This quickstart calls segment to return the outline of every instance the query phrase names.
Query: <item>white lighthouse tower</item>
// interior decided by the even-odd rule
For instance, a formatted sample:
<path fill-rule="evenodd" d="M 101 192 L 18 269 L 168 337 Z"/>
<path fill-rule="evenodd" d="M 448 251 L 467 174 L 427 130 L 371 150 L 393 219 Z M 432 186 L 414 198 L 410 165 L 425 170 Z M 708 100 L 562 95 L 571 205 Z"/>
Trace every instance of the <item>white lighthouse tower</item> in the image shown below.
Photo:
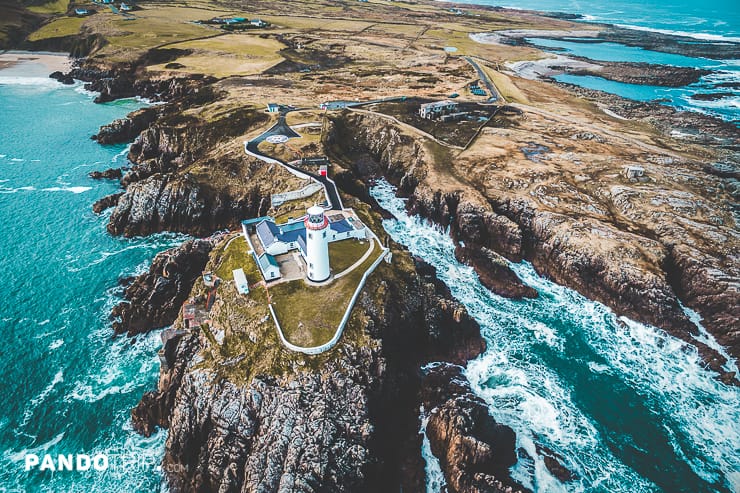
<path fill-rule="evenodd" d="M 329 230 L 329 223 L 321 207 L 314 205 L 307 210 L 308 214 L 305 219 L 306 233 L 306 260 L 308 267 L 308 279 L 315 282 L 322 282 L 327 280 L 330 276 L 330 271 L 328 247 L 329 240 L 328 236 Z"/>

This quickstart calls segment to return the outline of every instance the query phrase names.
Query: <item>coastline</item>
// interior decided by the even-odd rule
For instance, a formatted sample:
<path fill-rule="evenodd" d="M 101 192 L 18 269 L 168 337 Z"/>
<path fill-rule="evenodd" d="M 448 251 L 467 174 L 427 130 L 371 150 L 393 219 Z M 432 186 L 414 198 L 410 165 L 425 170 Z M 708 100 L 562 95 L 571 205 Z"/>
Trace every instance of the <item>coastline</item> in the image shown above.
<path fill-rule="evenodd" d="M 52 73 L 57 71 L 64 72 L 68 72 L 72 67 L 73 60 L 70 59 L 68 55 L 52 52 L 38 52 L 30 51 L 11 50 L 0 52 L 0 76 L 9 77 L 48 77 Z"/>
<path fill-rule="evenodd" d="M 156 113 L 156 118 L 149 113 L 142 123 L 131 124 L 136 119 L 127 119 L 130 125 L 124 128 L 127 136 L 138 136 L 141 141 L 139 147 L 132 149 L 135 167 L 135 173 L 124 180 L 124 189 L 121 193 L 126 197 L 123 202 L 119 202 L 120 195 L 110 200 L 115 209 L 126 200 L 134 204 L 136 199 L 152 196 L 149 191 L 141 193 L 143 187 L 148 186 L 152 188 L 168 186 L 166 181 L 156 182 L 153 177 L 155 173 L 163 170 L 167 177 L 179 180 L 178 169 L 181 163 L 174 164 L 158 158 L 162 156 L 180 155 L 188 155 L 195 160 L 201 158 L 200 150 L 189 147 L 175 147 L 175 143 L 167 144 L 167 139 L 187 141 L 193 135 L 201 136 L 215 132 L 214 128 L 196 129 L 191 130 L 180 127 L 172 127 L 168 124 L 174 119 L 172 113 L 167 114 L 169 109 L 163 109 L 161 113 Z M 140 418 L 148 426 L 168 426 L 175 420 L 180 420 L 176 438 L 171 442 L 177 444 L 177 440 L 187 444 L 187 430 L 182 429 L 182 424 L 194 415 L 200 415 L 205 409 L 183 409 L 187 402 L 183 396 L 176 400 L 177 393 L 192 394 L 197 392 L 199 388 L 198 378 L 204 378 L 203 374 L 190 372 L 189 364 L 198 357 L 194 348 L 198 344 L 203 344 L 203 340 L 196 343 L 190 336 L 181 338 L 179 336 L 165 342 L 163 353 L 168 359 L 162 370 L 162 384 L 154 396 L 155 402 L 142 399 L 141 409 L 137 408 L 141 413 Z M 193 228 L 189 232 L 201 235 L 209 234 L 217 229 L 228 225 L 228 221 L 222 223 L 216 222 L 209 222 L 210 218 L 206 217 L 202 224 L 186 223 L 179 221 L 188 211 L 183 204 L 176 204 L 173 208 L 176 214 L 170 219 L 172 223 L 158 224 L 144 224 L 146 220 L 140 224 L 132 224 L 127 216 L 122 213 L 115 217 L 118 222 L 114 227 L 116 232 L 110 231 L 118 235 L 123 234 L 127 236 L 138 234 L 146 235 L 157 232 L 157 228 Z M 270 382 L 266 383 L 257 381 L 254 386 L 235 390 L 232 386 L 225 389 L 207 389 L 200 395 L 214 403 L 226 405 L 230 400 L 235 398 L 239 399 L 247 395 L 241 391 L 256 392 L 260 395 L 274 400 L 276 406 L 285 405 L 291 413 L 300 416 L 300 410 L 292 407 L 282 399 L 289 399 L 289 385 L 288 381 Z M 136 89 L 137 93 L 143 97 L 155 93 L 163 100 L 169 100 L 170 103 L 180 105 L 178 109 L 183 110 L 198 108 L 203 102 L 195 99 L 195 94 L 210 86 L 206 83 L 198 83 L 186 90 L 181 89 L 187 86 L 187 80 L 180 80 L 175 84 L 169 86 L 170 93 L 164 93 L 160 91 L 161 85 L 154 81 L 143 81 L 140 87 Z M 0 71 L 0 77 L 5 75 L 4 70 L 19 70 L 23 67 L 33 68 L 34 73 L 38 73 L 41 69 L 46 70 L 52 67 L 60 67 L 62 63 L 58 55 L 42 54 L 38 56 L 32 52 L 18 52 L 15 59 L 8 60 L 8 67 Z M 451 226 L 440 219 L 447 213 L 453 210 L 455 215 L 467 212 L 456 210 L 447 204 L 433 203 L 431 197 L 422 195 L 428 191 L 421 188 L 412 192 L 412 206 L 417 208 L 415 212 L 422 216 L 429 216 L 443 227 Z M 142 289 L 138 294 L 140 298 L 133 301 L 146 307 L 145 295 L 155 291 L 154 285 L 158 279 L 164 278 L 163 273 L 164 269 L 156 270 L 152 263 L 152 271 L 140 277 L 143 281 L 137 286 Z M 467 243 L 475 244 L 476 239 L 474 231 L 463 231 L 464 226 L 456 224 L 453 230 L 457 240 L 463 240 Z M 367 354 L 357 360 L 347 359 L 340 362 L 362 371 L 370 371 L 372 365 L 366 358 Z M 373 318 L 377 324 L 386 324 L 387 331 L 381 339 L 388 337 L 391 345 L 399 341 L 393 338 L 398 336 L 392 332 L 396 327 L 381 318 Z M 178 304 L 174 302 L 167 308 L 171 311 L 163 319 L 157 319 L 157 323 L 172 323 L 172 318 L 177 316 Z M 454 306 L 455 300 L 441 295 L 433 302 L 438 302 L 440 306 L 447 310 Z M 464 358 L 451 358 L 461 365 L 474 356 L 477 348 L 468 348 Z M 310 393 L 327 392 L 331 397 L 331 390 L 326 390 L 317 385 L 315 381 L 301 381 L 308 386 L 313 386 Z M 264 198 L 260 197 L 249 204 L 248 214 L 257 214 L 261 207 L 258 203 Z M 190 280 L 183 283 L 177 296 L 189 294 L 194 281 Z M 87 82 L 100 85 L 102 76 L 87 72 Z M 185 185 L 192 186 L 192 184 L 183 180 L 177 182 L 178 186 L 183 186 L 182 190 L 196 193 L 195 197 L 204 198 L 197 195 L 198 188 L 184 188 Z M 183 465 L 169 449 L 166 459 L 170 465 Z M 406 171 L 393 170 L 389 166 L 384 172 L 391 179 Z M 266 432 L 274 435 L 259 437 L 265 440 L 277 441 L 277 429 L 271 429 Z M 347 173 L 352 179 L 362 181 L 367 177 L 362 172 Z M 226 202 L 239 200 L 243 197 L 224 195 L 218 197 Z M 111 90 L 107 94 L 107 98 L 116 99 L 115 84 L 108 83 Z M 434 282 L 427 274 L 426 279 L 427 284 L 436 282 L 439 292 L 445 289 L 438 285 L 442 283 L 434 276 Z M 398 309 L 398 301 L 386 301 L 384 306 L 387 308 Z M 229 432 L 225 437 L 241 439 L 240 433 L 248 433 L 240 429 L 238 434 Z M 126 124 L 114 122 L 107 127 L 113 127 L 115 133 L 116 129 L 120 130 Z M 225 123 L 217 122 L 212 126 L 222 128 L 226 124 L 233 124 L 232 120 L 225 119 Z M 372 307 L 364 306 L 367 316 L 371 318 L 375 316 Z M 204 449 L 214 446 L 209 439 L 199 444 Z M 437 453 L 444 453 L 437 438 L 434 445 Z M 214 146 L 221 141 L 217 139 L 207 141 L 204 146 Z M 404 371 L 411 371 L 404 365 L 390 357 L 391 364 L 404 366 Z M 565 274 L 559 273 L 558 281 L 566 285 Z M 123 72 L 121 80 L 128 81 L 131 74 Z M 216 415 L 215 417 L 223 420 L 222 424 L 226 427 L 225 419 L 228 415 Z M 408 178 L 407 184 L 412 182 L 415 177 L 404 174 L 404 179 Z M 247 120 L 252 129 L 259 125 L 252 120 Z M 466 316 L 455 322 L 464 324 L 468 323 Z M 269 417 L 265 415 L 258 415 L 266 423 Z M 437 382 L 439 386 L 450 385 L 450 382 Z M 262 412 L 255 403 L 254 408 L 256 414 Z M 234 449 L 229 452 L 240 457 L 238 450 Z M 432 323 L 426 330 L 432 332 L 435 328 Z M 176 350 L 178 355 L 181 360 L 177 360 L 173 357 Z M 200 431 L 209 431 L 205 423 Z M 380 358 L 379 353 L 373 353 L 372 358 Z M 318 400 L 317 405 L 324 405 L 325 402 Z M 402 390 L 415 389 L 412 385 Z M 251 422 L 243 425 L 246 427 L 255 424 Z M 418 272 L 423 272 L 424 268 L 416 268 Z M 403 255 L 399 250 L 394 256 Z M 151 278 L 144 283 L 147 274 Z M 387 399 L 389 395 L 382 395 L 382 399 Z M 453 319 L 460 316 L 455 312 Z M 70 61 L 67 65 L 67 69 L 71 68 Z M 366 147 L 371 148 L 373 144 L 369 143 Z M 155 167 L 154 159 L 159 159 Z M 583 288 L 579 286 L 579 291 L 584 292 Z M 178 403 L 179 407 L 175 408 L 174 403 Z M 141 416 L 150 413 L 144 419 Z M 366 419 L 363 415 L 357 419 Z M 226 464 L 217 464 L 218 468 Z M 445 423 L 441 423 L 437 426 L 442 427 Z M 179 477 L 180 481 L 188 478 Z M 195 464 L 184 464 L 192 467 Z M 430 357 L 426 353 L 423 358 Z M 48 71 L 42 76 L 48 76 Z M 243 125 L 240 120 L 237 125 Z M 488 217 L 482 214 L 478 217 Z M 389 414 L 385 419 L 391 419 Z M 176 145 L 183 145 L 180 141 Z M 381 288 L 375 286 L 373 290 Z M 473 347 L 473 343 L 466 341 Z M 445 352 L 439 350 L 440 355 Z M 368 386 L 364 390 L 374 387 Z M 120 210 L 125 211 L 122 205 Z M 199 129 L 201 133 L 194 132 Z M 340 399 L 341 395 L 334 398 Z M 499 217 L 505 217 L 502 213 Z M 333 366 L 328 370 L 334 370 Z M 211 467 L 215 464 L 207 464 Z M 187 485 L 184 481 L 181 485 Z M 184 384 L 182 379 L 185 375 Z M 394 351 L 400 349 L 395 347 Z M 429 301 L 432 306 L 435 304 Z M 350 384 L 355 385 L 356 381 Z M 196 466 L 201 467 L 202 463 Z M 47 60 L 47 56 L 52 58 Z M 182 99 L 184 93 L 186 97 Z M 381 171 L 380 176 L 384 176 Z M 426 209 L 427 214 L 423 214 Z M 499 253 L 503 250 L 499 248 Z M 138 419 L 135 414 L 134 419 Z M 194 277 L 197 277 L 197 271 Z"/>

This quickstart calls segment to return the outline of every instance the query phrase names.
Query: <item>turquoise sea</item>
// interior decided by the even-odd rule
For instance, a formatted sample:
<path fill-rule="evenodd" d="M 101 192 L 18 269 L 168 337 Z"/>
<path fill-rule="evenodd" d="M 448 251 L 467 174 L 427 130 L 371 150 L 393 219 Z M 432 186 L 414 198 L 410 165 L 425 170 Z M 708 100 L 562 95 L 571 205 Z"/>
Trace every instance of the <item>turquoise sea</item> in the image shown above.
<path fill-rule="evenodd" d="M 455 246 L 448 234 L 418 218 L 407 216 L 403 199 L 396 198 L 394 188 L 383 181 L 370 191 L 382 207 L 395 216 L 382 223 L 393 239 L 433 265 L 440 277 L 479 323 L 488 351 L 468 364 L 465 371 L 474 391 L 490 405 L 489 410 L 496 420 L 516 430 L 519 459 L 512 476 L 536 492 L 640 493 L 644 492 L 689 493 L 717 492 L 734 493 L 740 490 L 740 388 L 719 383 L 711 371 L 706 370 L 695 348 L 656 329 L 613 314 L 608 308 L 537 275 L 529 263 L 510 264 L 522 280 L 540 293 L 538 299 L 515 301 L 495 295 L 481 285 L 473 269 L 455 261 Z M 537 451 L 539 445 L 558 453 L 566 467 L 578 476 L 564 485 L 551 476 Z M 426 439 L 422 449 L 427 465 L 427 493 L 440 493 L 444 480 Z M 699 324 L 703 341 L 717 346 Z M 696 323 L 700 321 L 694 312 L 687 311 Z"/>
<path fill-rule="evenodd" d="M 718 60 L 688 57 L 627 46 L 617 43 L 593 42 L 586 43 L 563 39 L 530 38 L 529 41 L 546 50 L 561 54 L 581 56 L 599 61 L 628 62 L 639 62 L 710 69 L 714 72 L 702 78 L 699 82 L 679 88 L 639 85 L 610 81 L 600 77 L 565 74 L 554 78 L 559 81 L 608 92 L 639 101 L 657 101 L 685 110 L 709 114 L 740 125 L 740 60 Z M 583 22 L 609 23 L 630 28 L 686 36 L 701 40 L 708 40 L 726 43 L 740 43 L 740 4 L 735 0 L 710 0 L 703 2 L 673 0 L 664 2 L 633 0 L 621 0 L 594 2 L 583 2 L 579 0 L 524 0 L 513 2 L 502 0 L 478 0 L 469 3 L 584 15 Z M 692 99 L 693 94 L 724 93 L 724 97 L 711 101 Z"/>
<path fill-rule="evenodd" d="M 131 99 L 103 105 L 93 104 L 91 95 L 76 87 L 67 87 L 45 78 L 10 78 L 0 75 L 0 246 L 3 258 L 0 267 L 3 291 L 0 301 L 0 393 L 4 403 L 0 410 L 0 492 L 135 492 L 160 490 L 160 476 L 156 469 L 164 449 L 165 431 L 145 440 L 129 428 L 129 412 L 143 392 L 156 386 L 159 362 L 155 351 L 161 346 L 157 331 L 133 341 L 125 337 L 114 337 L 107 315 L 120 296 L 118 278 L 144 270 L 156 253 L 182 240 L 169 235 L 129 240 L 110 237 L 105 231 L 106 218 L 91 213 L 91 203 L 116 189 L 116 183 L 88 179 L 87 172 L 125 164 L 125 146 L 100 146 L 88 138 L 101 126 L 142 105 Z M 110 467 L 107 472 L 24 472 L 25 454 L 92 454 L 106 452 L 112 462 L 134 462 L 124 469 Z"/>

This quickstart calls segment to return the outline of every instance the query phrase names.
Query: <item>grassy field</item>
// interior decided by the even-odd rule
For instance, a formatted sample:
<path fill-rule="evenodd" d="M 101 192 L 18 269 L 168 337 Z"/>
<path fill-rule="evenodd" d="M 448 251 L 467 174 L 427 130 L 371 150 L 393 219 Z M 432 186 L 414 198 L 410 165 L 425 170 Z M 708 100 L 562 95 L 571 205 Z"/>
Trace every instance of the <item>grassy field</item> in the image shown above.
<path fill-rule="evenodd" d="M 61 17 L 43 26 L 28 37 L 28 41 L 37 41 L 45 39 L 56 38 L 75 35 L 79 32 L 81 27 L 86 19 L 74 17 Z"/>
<path fill-rule="evenodd" d="M 214 272 L 220 278 L 225 281 L 233 280 L 233 275 L 232 271 L 239 268 L 243 269 L 250 285 L 260 281 L 261 277 L 252 256 L 248 254 L 249 247 L 244 237 L 241 234 L 228 244 L 220 258 L 220 262 Z"/>
<path fill-rule="evenodd" d="M 333 274 L 339 274 L 356 262 L 367 252 L 370 247 L 371 243 L 354 239 L 349 239 L 330 243 L 329 248 L 330 266 Z"/>
<path fill-rule="evenodd" d="M 489 77 L 503 97 L 508 102 L 513 102 L 525 104 L 531 104 L 527 97 L 514 83 L 511 78 L 506 75 L 494 70 L 487 66 L 480 65 Z"/>
<path fill-rule="evenodd" d="M 208 74 L 218 77 L 225 77 L 235 75 L 248 75 L 260 73 L 275 65 L 283 60 L 279 53 L 285 46 L 275 39 L 261 37 L 255 34 L 225 34 L 215 37 L 172 44 L 170 48 L 186 49 L 193 50 L 192 54 L 178 58 L 175 62 L 185 67 L 174 69 L 166 69 L 164 64 L 150 66 L 149 70 L 172 70 L 179 72 Z"/>
<path fill-rule="evenodd" d="M 65 13 L 68 9 L 70 1 L 68 0 L 55 0 L 39 5 L 33 5 L 28 7 L 28 10 L 35 13 L 44 14 L 58 14 Z"/>
<path fill-rule="evenodd" d="M 88 18 L 89 26 L 108 40 L 110 44 L 103 49 L 103 53 L 113 60 L 120 60 L 133 59 L 143 51 L 160 46 L 212 35 L 220 32 L 204 25 L 196 24 L 192 21 L 209 19 L 220 14 L 220 12 L 182 7 L 148 6 L 146 8 L 136 11 L 134 20 L 126 20 L 123 16 L 103 11 Z"/>
<path fill-rule="evenodd" d="M 289 342 L 306 347 L 316 346 L 328 342 L 333 336 L 347 308 L 348 304 L 364 273 L 380 254 L 379 247 L 376 254 L 372 255 L 356 269 L 347 275 L 325 286 L 318 287 L 306 285 L 302 280 L 279 284 L 269 289 L 276 314 L 285 336 Z"/>

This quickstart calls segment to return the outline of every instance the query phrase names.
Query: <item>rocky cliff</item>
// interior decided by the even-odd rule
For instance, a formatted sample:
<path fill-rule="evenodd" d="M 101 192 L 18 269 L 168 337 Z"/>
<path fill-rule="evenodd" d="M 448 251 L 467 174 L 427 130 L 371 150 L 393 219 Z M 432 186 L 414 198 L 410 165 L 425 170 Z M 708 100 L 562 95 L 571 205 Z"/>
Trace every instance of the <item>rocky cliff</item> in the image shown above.
<path fill-rule="evenodd" d="M 206 118 L 195 116 L 197 108 L 204 113 L 211 111 L 209 105 L 218 105 L 219 94 L 203 78 L 161 81 L 139 81 L 135 91 L 169 100 L 166 106 L 149 107 L 134 112 L 126 118 L 102 127 L 94 138 L 102 143 L 125 142 L 135 137 L 127 157 L 133 165 L 120 181 L 124 191 L 102 199 L 95 206 L 97 212 L 113 206 L 107 230 L 112 234 L 130 237 L 165 231 L 179 232 L 202 236 L 227 227 L 235 227 L 240 219 L 263 214 L 269 205 L 270 181 L 254 179 L 258 167 L 254 161 L 248 159 L 238 147 L 223 148 L 222 144 L 266 121 L 265 115 L 251 107 L 211 114 Z M 123 94 L 116 89 L 122 80 L 113 74 L 88 68 L 77 68 L 84 76 L 93 79 L 90 86 L 117 95 Z M 97 87 L 109 78 L 114 81 L 109 89 Z"/>
<path fill-rule="evenodd" d="M 261 330 L 259 305 L 230 299 L 226 287 L 210 314 L 212 324 L 198 331 L 181 330 L 180 322 L 163 334 L 162 365 L 158 390 L 147 394 L 131 415 L 136 429 L 148 435 L 158 426 L 169 427 L 164 465 L 171 491 L 353 491 L 425 491 L 423 465 L 420 455 L 419 415 L 421 384 L 420 366 L 435 359 L 461 364 L 486 349 L 476 324 L 436 278 L 433 268 L 394 247 L 394 267 L 382 265 L 369 281 L 338 347 L 318 356 L 305 356 L 282 349 L 270 323 Z M 515 456 L 511 430 L 502 430 L 506 439 L 490 445 L 505 459 L 491 462 L 484 458 L 476 465 L 486 470 L 491 484 L 509 480 L 507 460 Z M 238 338 L 245 339 L 233 357 L 230 347 Z M 224 332 L 224 342 L 219 343 L 206 334 Z M 437 444 L 441 454 L 458 441 Z M 433 383 L 442 389 L 448 386 L 441 376 Z M 461 483 L 459 492 L 499 490 L 475 490 Z M 241 302 L 252 308 L 233 314 Z M 216 248 L 210 262 L 217 266 L 219 252 Z M 468 408 L 460 410 L 471 424 Z M 446 415 L 453 418 L 457 410 L 445 410 Z"/>
<path fill-rule="evenodd" d="M 424 409 L 429 409 L 426 430 L 432 452 L 439 458 L 449 491 L 461 492 L 521 493 L 524 489 L 509 477 L 508 469 L 517 462 L 514 430 L 497 422 L 490 416 L 488 406 L 473 393 L 459 366 L 444 364 L 434 364 L 427 368 L 423 383 L 422 398 Z"/>
<path fill-rule="evenodd" d="M 520 283 L 500 267 L 502 263 L 491 261 L 490 255 L 500 255 L 512 261 L 530 260 L 538 272 L 607 305 L 620 314 L 660 327 L 691 343 L 696 344 L 706 361 L 729 382 L 735 377 L 721 368 L 724 358 L 692 337 L 698 331 L 681 307 L 682 302 L 700 312 L 708 329 L 737 357 L 740 353 L 740 339 L 731 321 L 738 319 L 738 289 L 740 274 L 731 259 L 738 246 L 737 231 L 724 221 L 734 221 L 721 204 L 713 211 L 700 194 L 712 194 L 720 184 L 696 164 L 686 164 L 683 173 L 692 175 L 691 183 L 705 183 L 706 189 L 694 188 L 692 196 L 683 191 L 672 191 L 668 181 L 655 190 L 646 191 L 621 184 L 594 189 L 562 180 L 533 160 L 536 173 L 523 164 L 521 177 L 514 176 L 503 160 L 481 156 L 453 158 L 443 149 L 406 132 L 384 118 L 347 111 L 335 120 L 327 145 L 350 172 L 365 180 L 382 176 L 397 185 L 401 194 L 409 196 L 408 209 L 448 228 L 453 238 L 466 246 L 457 250 L 458 257 L 474 265 L 492 290 L 505 295 L 513 293 L 496 286 L 492 279 L 506 279 L 516 295 L 526 294 Z M 706 209 L 701 211 L 704 223 L 687 222 L 687 211 L 697 211 L 697 202 Z M 674 205 L 668 213 L 651 209 L 657 204 Z M 643 193 L 653 201 L 636 200 Z M 728 245 L 721 238 L 732 239 Z"/>
<path fill-rule="evenodd" d="M 113 308 L 111 315 L 115 332 L 133 335 L 172 324 L 177 317 L 181 306 L 189 294 L 195 281 L 199 277 L 207 263 L 214 239 L 206 240 L 190 240 L 175 248 L 159 253 L 154 259 L 148 271 L 131 280 L 123 280 L 127 284 L 124 294 L 124 300 Z"/>

